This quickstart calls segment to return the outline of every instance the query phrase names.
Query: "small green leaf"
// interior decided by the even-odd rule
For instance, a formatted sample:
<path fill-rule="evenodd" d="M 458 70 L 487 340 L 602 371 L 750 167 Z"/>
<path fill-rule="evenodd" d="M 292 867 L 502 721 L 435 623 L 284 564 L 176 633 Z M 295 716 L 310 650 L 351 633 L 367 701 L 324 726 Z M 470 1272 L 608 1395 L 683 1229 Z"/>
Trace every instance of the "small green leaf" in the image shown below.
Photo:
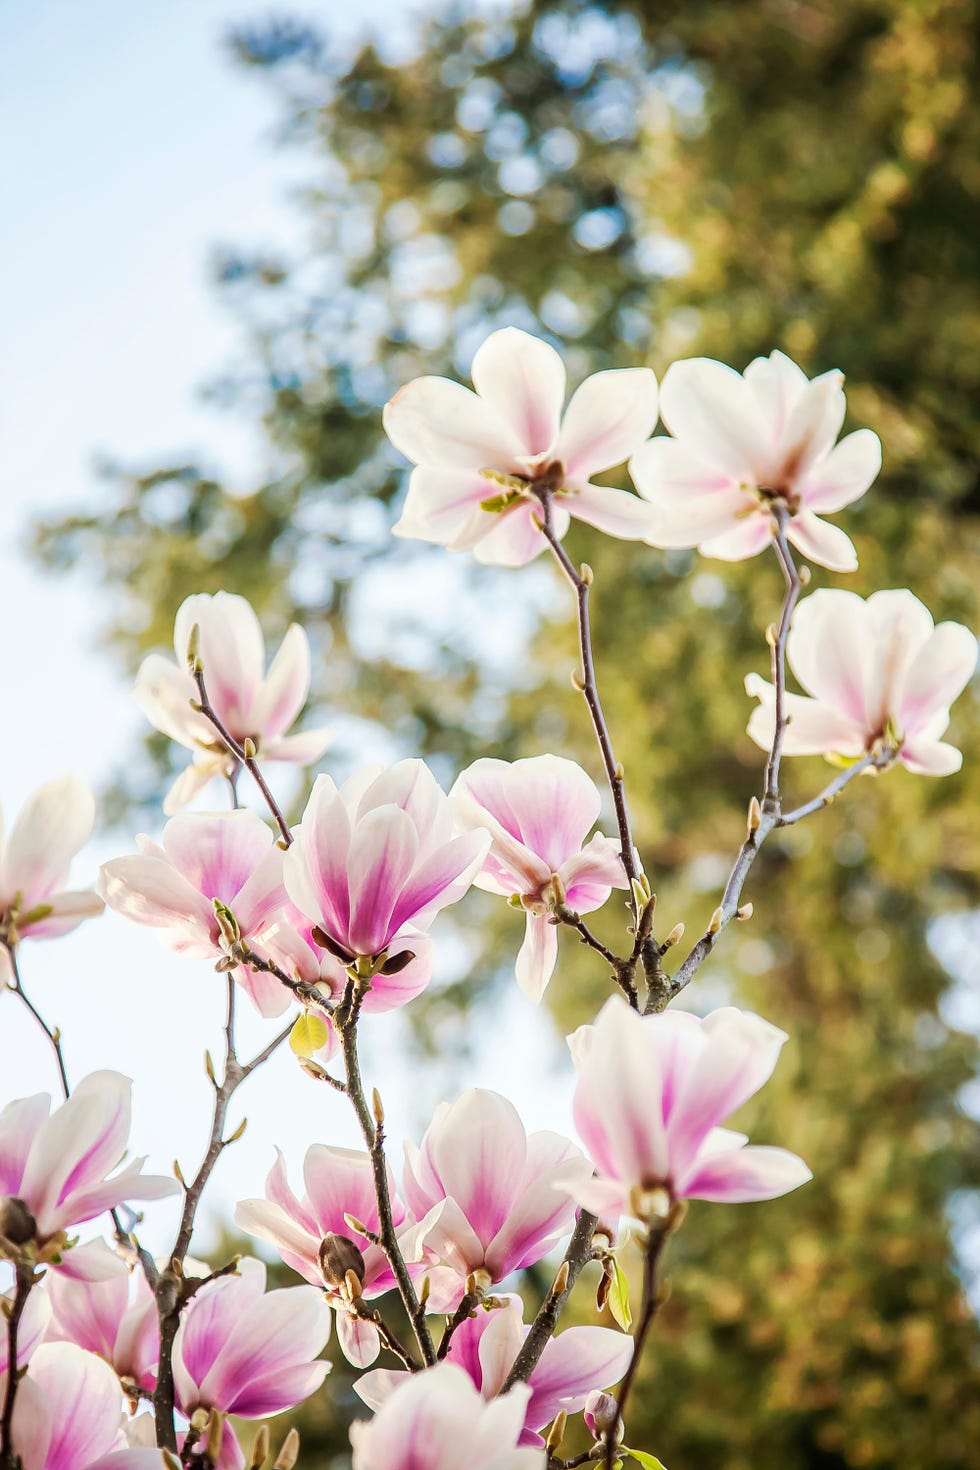
<path fill-rule="evenodd" d="M 296 1019 L 289 1038 L 289 1046 L 297 1056 L 308 1059 L 327 1042 L 329 1034 L 326 1023 L 322 1018 L 306 1011 Z"/>
<path fill-rule="evenodd" d="M 629 1304 L 629 1286 L 627 1278 L 618 1261 L 613 1259 L 613 1275 L 607 1301 L 608 1308 L 615 1321 L 625 1331 L 629 1331 L 632 1321 L 632 1317 Z"/>
<path fill-rule="evenodd" d="M 645 1470 L 665 1470 L 665 1468 L 660 1460 L 651 1454 L 633 1449 L 623 1446 L 624 1451 Z"/>

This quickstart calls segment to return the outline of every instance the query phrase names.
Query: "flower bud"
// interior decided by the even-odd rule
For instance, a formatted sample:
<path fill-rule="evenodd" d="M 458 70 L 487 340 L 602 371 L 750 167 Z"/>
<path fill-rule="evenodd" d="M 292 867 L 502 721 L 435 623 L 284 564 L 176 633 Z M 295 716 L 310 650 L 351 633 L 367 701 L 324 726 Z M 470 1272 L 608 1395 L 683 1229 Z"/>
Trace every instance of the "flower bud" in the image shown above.
<path fill-rule="evenodd" d="M 365 1274 L 365 1261 L 362 1253 L 354 1241 L 345 1236 L 331 1233 L 322 1238 L 318 1253 L 318 1263 L 321 1276 L 326 1286 L 336 1289 L 346 1288 L 348 1272 L 353 1272 L 359 1283 L 363 1282 Z"/>
<path fill-rule="evenodd" d="M 0 1201 L 0 1235 L 14 1245 L 23 1245 L 35 1238 L 37 1228 L 35 1219 L 23 1200 L 16 1196 L 11 1196 Z"/>

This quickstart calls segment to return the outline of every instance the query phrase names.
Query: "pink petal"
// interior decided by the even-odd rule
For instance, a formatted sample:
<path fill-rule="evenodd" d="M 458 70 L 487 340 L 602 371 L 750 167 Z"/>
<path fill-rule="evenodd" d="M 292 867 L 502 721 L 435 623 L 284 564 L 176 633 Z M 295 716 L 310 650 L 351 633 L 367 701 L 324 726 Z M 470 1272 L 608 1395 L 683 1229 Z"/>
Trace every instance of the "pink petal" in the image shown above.
<path fill-rule="evenodd" d="M 195 813 L 174 817 L 166 824 L 161 844 L 178 871 L 208 900 L 216 898 L 231 906 L 251 875 L 273 847 L 274 841 L 270 828 L 252 811 L 239 810 L 217 813 Z"/>
<path fill-rule="evenodd" d="M 920 737 L 913 741 L 905 743 L 900 754 L 902 762 L 907 769 L 915 773 L 933 776 L 942 776 L 954 774 L 961 769 L 963 761 L 962 752 L 948 743 L 937 741 L 930 741 Z"/>
<path fill-rule="evenodd" d="M 179 669 L 186 665 L 186 652 L 191 631 L 196 624 L 199 630 L 199 656 L 203 667 L 209 699 L 220 716 L 238 738 L 249 733 L 250 714 L 264 674 L 265 652 L 263 635 L 255 611 L 245 598 L 219 590 L 215 595 L 197 594 L 187 598 L 178 610 L 175 620 L 174 646 Z"/>
<path fill-rule="evenodd" d="M 18 925 L 21 937 L 44 938 L 59 937 L 73 930 L 88 917 L 99 915 L 105 907 L 103 900 L 94 891 L 85 890 L 76 892 L 64 892 L 51 895 L 44 904 L 50 911 L 41 919 L 31 923 Z"/>
<path fill-rule="evenodd" d="M 685 1181 L 681 1192 L 684 1197 L 721 1202 L 734 1203 L 776 1198 L 800 1186 L 812 1178 L 811 1170 L 797 1155 L 780 1148 L 752 1145 L 714 1156 L 701 1163 Z"/>
<path fill-rule="evenodd" d="M 191 708 L 191 701 L 197 701 L 198 693 L 195 682 L 182 660 L 179 667 L 159 654 L 150 654 L 140 665 L 133 687 L 134 699 L 150 724 L 176 742 L 191 749 L 210 744 L 215 738 L 214 728 L 204 716 Z"/>
<path fill-rule="evenodd" d="M 868 726 L 867 696 L 872 675 L 871 660 L 873 651 L 867 606 L 857 595 L 846 591 L 825 589 L 812 594 L 801 602 L 795 612 L 787 646 L 787 655 L 792 670 L 803 687 L 820 702 L 867 730 Z"/>
<path fill-rule="evenodd" d="M 714 467 L 736 481 L 752 485 L 760 484 L 757 472 L 760 460 L 764 460 L 772 442 L 771 430 L 760 410 L 757 400 L 740 374 L 719 362 L 704 358 L 694 358 L 675 363 L 669 368 L 661 386 L 660 409 L 663 422 L 673 436 L 696 448 L 699 455 Z"/>
<path fill-rule="evenodd" d="M 515 967 L 515 975 L 520 989 L 535 1003 L 539 1003 L 554 971 L 558 953 L 557 929 L 546 916 L 527 913 L 525 938 L 518 954 Z"/>
<path fill-rule="evenodd" d="M 480 397 L 490 403 L 521 445 L 523 454 L 533 457 L 550 450 L 557 436 L 566 383 L 565 369 L 558 353 L 547 343 L 515 328 L 506 328 L 492 333 L 477 351 L 472 364 L 472 380 Z"/>
<path fill-rule="evenodd" d="M 789 721 L 782 748 L 787 755 L 836 754 L 849 757 L 860 757 L 866 750 L 866 732 L 864 726 L 815 699 L 789 694 L 784 701 Z M 764 750 L 771 750 L 775 729 L 775 699 L 773 686 L 754 674 L 746 676 L 745 687 L 748 694 L 760 699 L 761 703 L 753 712 L 747 728 L 748 735 Z"/>
<path fill-rule="evenodd" d="M 257 692 L 250 711 L 256 733 L 262 736 L 263 743 L 276 737 L 289 728 L 298 716 L 308 695 L 310 683 L 310 653 L 307 635 L 298 624 L 291 624 Z"/>
<path fill-rule="evenodd" d="M 516 1109 L 506 1098 L 489 1090 L 474 1088 L 464 1093 L 428 1132 L 425 1145 L 446 1196 L 454 1200 L 484 1245 L 488 1245 L 510 1214 L 523 1172 L 527 1147 L 525 1130 Z"/>
<path fill-rule="evenodd" d="M 427 541 L 456 550 L 469 549 L 496 525 L 496 514 L 481 509 L 481 502 L 492 498 L 500 489 L 477 469 L 419 467 L 412 472 L 401 517 L 393 528 L 393 534 L 400 537 Z"/>
<path fill-rule="evenodd" d="M 756 555 L 767 548 L 771 539 L 771 526 L 768 515 L 761 510 L 745 515 L 729 530 L 709 537 L 699 543 L 698 549 L 703 556 L 726 561 L 739 561 Z"/>
<path fill-rule="evenodd" d="M 108 861 L 100 870 L 100 886 L 108 906 L 131 921 L 168 930 L 167 942 L 175 948 L 204 955 L 212 952 L 214 945 L 211 937 L 216 930 L 212 906 L 168 861 L 151 856 L 133 855 Z"/>
<path fill-rule="evenodd" d="M 70 1343 L 49 1343 L 41 1346 L 32 1358 L 28 1375 L 44 1396 L 51 1427 L 44 1470 L 79 1470 L 118 1447 L 120 1441 L 121 1393 L 117 1377 L 111 1368 L 99 1358 Z"/>
<path fill-rule="evenodd" d="M 681 1078 L 665 1121 L 672 1176 L 677 1179 L 684 1175 L 708 1133 L 751 1097 L 771 1077 L 787 1034 L 753 1014 L 724 1007 L 709 1014 L 702 1023 L 704 1043 L 699 1054 Z"/>
<path fill-rule="evenodd" d="M 339 1310 L 336 1315 L 336 1322 L 338 1342 L 347 1361 L 357 1368 L 368 1368 L 376 1359 L 380 1352 L 380 1339 L 377 1329 L 374 1325 L 359 1318 L 353 1318 L 344 1310 Z"/>
<path fill-rule="evenodd" d="M 953 622 L 944 622 L 936 627 L 931 636 L 914 657 L 905 674 L 898 697 L 896 713 L 903 729 L 910 735 L 921 730 L 936 712 L 947 710 L 972 678 L 977 663 L 977 640 L 968 628 Z"/>
<path fill-rule="evenodd" d="M 857 500 L 865 493 L 880 471 L 881 463 L 881 445 L 877 435 L 867 428 L 846 435 L 830 452 L 809 467 L 797 488 L 807 509 L 819 515 L 836 512 Z"/>
<path fill-rule="evenodd" d="M 473 547 L 475 559 L 484 564 L 517 567 L 526 565 L 546 549 L 548 544 L 539 528 L 543 513 L 541 505 L 535 501 L 525 500 L 494 516 L 496 523 Z M 569 521 L 568 512 L 556 501 L 553 512 L 553 527 L 559 540 L 567 533 Z"/>
<path fill-rule="evenodd" d="M 528 1406 L 526 1422 L 531 1429 L 541 1430 L 563 1409 L 570 1414 L 582 1409 L 591 1390 L 608 1388 L 622 1377 L 632 1357 L 633 1343 L 629 1335 L 603 1327 L 581 1326 L 568 1328 L 548 1341 L 539 1363 L 530 1378 L 532 1397 Z"/>
<path fill-rule="evenodd" d="M 20 891 L 22 910 L 27 911 L 64 886 L 72 857 L 84 846 L 91 834 L 96 814 L 95 800 L 89 788 L 76 776 L 70 775 L 43 785 L 28 797 L 11 832 L 7 845 L 4 878 L 8 898 Z"/>
<path fill-rule="evenodd" d="M 562 498 L 563 504 L 573 518 L 588 524 L 609 535 L 628 540 L 640 540 L 647 537 L 655 523 L 655 516 L 649 504 L 637 496 L 621 490 L 586 484 L 568 489 Z"/>
<path fill-rule="evenodd" d="M 384 428 L 393 444 L 414 464 L 463 470 L 489 468 L 510 472 L 525 451 L 520 438 L 490 402 L 449 379 L 429 376 L 417 378 L 405 386 L 386 404 L 383 414 Z"/>
<path fill-rule="evenodd" d="M 802 510 L 790 520 L 787 530 L 787 538 L 807 559 L 834 571 L 845 572 L 856 570 L 858 564 L 856 552 L 850 538 L 839 528 L 819 519 L 808 510 Z"/>
<path fill-rule="evenodd" d="M 574 394 L 565 413 L 555 455 L 565 466 L 566 480 L 586 482 L 593 474 L 624 462 L 650 437 L 657 422 L 657 383 L 654 374 L 647 368 L 602 371 L 586 379 Z"/>

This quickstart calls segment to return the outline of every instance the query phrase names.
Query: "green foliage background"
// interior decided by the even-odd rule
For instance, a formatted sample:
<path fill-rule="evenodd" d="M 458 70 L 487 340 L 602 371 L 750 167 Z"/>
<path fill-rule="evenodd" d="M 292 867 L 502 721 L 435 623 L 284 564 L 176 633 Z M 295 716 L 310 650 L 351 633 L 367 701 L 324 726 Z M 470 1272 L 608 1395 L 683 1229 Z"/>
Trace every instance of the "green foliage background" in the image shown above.
<path fill-rule="evenodd" d="M 284 143 L 309 161 L 309 253 L 293 261 L 225 251 L 215 272 L 250 346 L 238 375 L 214 386 L 216 398 L 263 417 L 275 471 L 253 496 L 235 499 L 201 465 L 168 463 L 139 474 L 119 470 L 93 513 L 38 528 L 36 547 L 48 566 L 99 569 L 118 655 L 131 668 L 147 648 L 168 644 L 174 607 L 190 592 L 224 587 L 247 594 L 272 626 L 298 615 L 318 640 L 316 702 L 377 722 L 405 747 L 445 756 L 447 771 L 480 753 L 513 755 L 560 748 L 598 772 L 583 709 L 567 681 L 575 653 L 570 611 L 544 565 L 521 575 L 467 566 L 447 591 L 446 556 L 387 536 L 404 474 L 380 434 L 379 405 L 420 371 L 464 373 L 476 342 L 497 323 L 542 328 L 564 349 L 573 380 L 597 368 L 707 353 L 738 365 L 779 345 L 812 372 L 845 369 L 853 424 L 874 426 L 885 444 L 885 470 L 864 501 L 841 518 L 859 548 L 858 591 L 908 584 L 941 617 L 977 624 L 980 124 L 972 97 L 980 16 L 973 0 L 702 0 L 679 4 L 536 2 L 489 21 L 462 12 L 427 25 L 412 56 L 390 59 L 370 45 L 343 56 L 306 23 L 284 19 L 236 32 L 231 50 L 281 95 Z M 733 1210 L 697 1205 L 671 1256 L 673 1286 L 631 1415 L 629 1440 L 655 1449 L 668 1466 L 824 1470 L 902 1465 L 967 1470 L 980 1443 L 979 1334 L 953 1248 L 951 1218 L 977 1217 L 978 1131 L 957 1098 L 976 1070 L 977 1042 L 948 1023 L 949 981 L 925 942 L 931 916 L 978 905 L 978 721 L 976 700 L 962 699 L 950 734 L 968 756 L 962 775 L 936 782 L 893 771 L 772 845 L 750 880 L 756 917 L 730 935 L 698 985 L 700 1005 L 733 996 L 785 1027 L 794 1039 L 750 1123 L 756 1135 L 799 1150 L 813 1166 L 816 1182 L 785 1201 Z M 569 549 L 595 566 L 598 654 L 607 711 L 629 779 L 640 847 L 659 890 L 663 930 L 683 917 L 693 935 L 708 918 L 759 778 L 759 754 L 745 739 L 744 672 L 766 667 L 763 631 L 779 601 L 778 569 L 759 561 L 734 568 L 573 532 Z M 548 1000 L 562 1029 L 594 1014 L 606 981 L 568 943 Z M 454 1002 L 489 984 L 516 940 L 509 916 L 487 909 L 486 954 Z M 322 1405 L 309 1411 L 308 1464 L 344 1463 L 338 1411 Z M 157 798 L 166 753 L 157 745 L 144 771 L 115 793 L 117 805 Z M 500 612 L 527 598 L 527 635 L 493 647 Z M 802 800 L 824 784 L 826 767 L 791 761 L 786 784 Z M 404 599 L 392 632 L 371 642 L 397 598 Z"/>

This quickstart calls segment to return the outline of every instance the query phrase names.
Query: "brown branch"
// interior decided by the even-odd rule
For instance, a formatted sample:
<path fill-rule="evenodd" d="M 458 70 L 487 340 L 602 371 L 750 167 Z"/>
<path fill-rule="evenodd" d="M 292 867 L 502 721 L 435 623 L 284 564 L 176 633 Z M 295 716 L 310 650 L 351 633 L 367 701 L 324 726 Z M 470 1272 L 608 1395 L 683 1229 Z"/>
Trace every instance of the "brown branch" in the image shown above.
<path fill-rule="evenodd" d="M 191 671 L 198 690 L 198 702 L 191 705 L 208 720 L 215 730 L 227 750 L 241 766 L 248 770 L 258 786 L 281 835 L 283 845 L 287 847 L 293 842 L 292 834 L 281 808 L 273 795 L 253 753 L 237 740 L 227 728 L 211 704 L 207 693 L 203 669 L 198 659 L 194 664 Z M 237 786 L 232 784 L 232 793 L 237 806 Z"/>
<path fill-rule="evenodd" d="M 537 1313 L 522 1347 L 509 1372 L 500 1392 L 505 1393 L 518 1382 L 526 1382 L 539 1362 L 547 1342 L 551 1339 L 564 1306 L 583 1268 L 591 1259 L 592 1239 L 598 1223 L 595 1216 L 583 1211 L 579 1216 L 554 1282 Z"/>
<path fill-rule="evenodd" d="M 36 1281 L 33 1265 L 23 1260 L 16 1263 L 15 1270 L 15 1293 L 13 1303 L 7 1319 L 8 1365 L 2 1411 L 0 1415 L 0 1470 L 20 1470 L 21 1462 L 13 1444 L 13 1416 L 17 1391 L 20 1379 L 17 1364 L 19 1326 L 29 1294 Z"/>
<path fill-rule="evenodd" d="M 589 599 L 592 580 L 591 569 L 577 570 L 553 528 L 553 493 L 549 488 L 532 486 L 542 505 L 543 517 L 541 528 L 559 567 L 576 594 L 579 642 L 582 671 L 577 684 L 584 696 L 589 710 L 613 800 L 619 832 L 622 858 L 630 886 L 630 902 L 635 923 L 639 921 L 639 908 L 634 883 L 641 876 L 637 867 L 630 820 L 626 801 L 623 768 L 616 759 L 597 688 L 593 656 Z"/>
<path fill-rule="evenodd" d="M 605 1470 L 612 1470 L 618 1455 L 616 1430 L 624 1423 L 624 1413 L 641 1358 L 646 1338 L 661 1301 L 657 1277 L 659 1263 L 671 1228 L 670 1218 L 659 1227 L 651 1231 L 644 1255 L 643 1278 L 641 1304 L 634 1336 L 633 1353 L 616 1397 L 616 1412 L 611 1428 L 607 1431 L 605 1441 Z"/>
<path fill-rule="evenodd" d="M 160 1347 L 156 1388 L 152 1397 L 158 1447 L 176 1453 L 177 1441 L 174 1421 L 175 1389 L 172 1360 L 173 1347 L 183 1306 L 198 1287 L 184 1281 L 183 1265 L 191 1243 L 196 1215 L 203 1192 L 224 1149 L 241 1136 L 241 1127 L 227 1139 L 223 1135 L 230 1101 L 240 1084 L 271 1056 L 288 1035 L 292 1026 L 286 1028 L 248 1063 L 240 1063 L 235 1048 L 236 983 L 230 973 L 227 977 L 227 1011 L 224 1031 L 226 1048 L 224 1071 L 220 1084 L 211 1077 L 214 1093 L 211 1128 L 206 1153 L 192 1182 L 185 1186 L 184 1202 L 174 1244 L 166 1267 L 160 1272 L 154 1288 L 160 1327 Z"/>
<path fill-rule="evenodd" d="M 335 1013 L 335 1022 L 340 1034 L 345 1068 L 347 1092 L 351 1100 L 371 1162 L 378 1210 L 380 1243 L 393 1273 L 424 1364 L 431 1367 L 436 1361 L 436 1353 L 426 1317 L 425 1305 L 420 1302 L 399 1245 L 393 1221 L 384 1143 L 383 1117 L 378 1106 L 374 1118 L 365 1099 L 357 1046 L 357 1022 L 366 987 L 364 982 L 350 979 L 343 1000 Z"/>

